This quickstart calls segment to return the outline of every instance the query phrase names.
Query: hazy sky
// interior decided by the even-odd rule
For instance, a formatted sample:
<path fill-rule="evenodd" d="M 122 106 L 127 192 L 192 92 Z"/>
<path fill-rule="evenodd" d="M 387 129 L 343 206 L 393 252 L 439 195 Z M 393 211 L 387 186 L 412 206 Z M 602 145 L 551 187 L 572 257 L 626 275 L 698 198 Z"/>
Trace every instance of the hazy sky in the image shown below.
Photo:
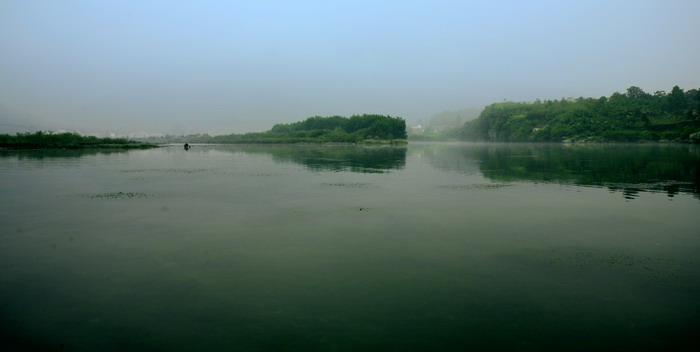
<path fill-rule="evenodd" d="M 700 1 L 587 0 L 577 1 L 218 1 L 68 1 L 0 0 L 0 124 L 83 131 L 192 133 L 196 132 L 225 133 L 267 130 L 276 122 L 291 122 L 315 115 L 377 113 L 405 117 L 410 123 L 442 111 L 481 106 L 506 99 L 516 101 L 584 96 L 601 97 L 636 85 L 649 92 L 671 89 L 675 84 L 685 89 L 700 88 Z"/>

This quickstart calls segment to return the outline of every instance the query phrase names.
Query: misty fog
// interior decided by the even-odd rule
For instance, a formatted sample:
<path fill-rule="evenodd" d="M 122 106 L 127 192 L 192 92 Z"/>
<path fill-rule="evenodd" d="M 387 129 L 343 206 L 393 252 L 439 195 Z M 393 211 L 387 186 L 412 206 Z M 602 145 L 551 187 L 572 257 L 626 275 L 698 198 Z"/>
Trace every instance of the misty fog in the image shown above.
<path fill-rule="evenodd" d="M 700 85 L 696 58 L 700 56 L 700 24 L 696 19 L 700 3 L 692 1 L 647 1 L 631 3 L 624 1 L 528 2 L 506 1 L 493 2 L 409 1 L 327 3 L 311 1 L 225 2 L 113 1 L 3 1 L 0 5 L 0 121 L 0 131 L 66 130 L 87 133 L 235 133 L 266 130 L 274 124 L 301 120 L 305 117 L 373 113 L 404 117 L 410 125 L 427 121 L 439 112 L 478 108 L 502 100 L 523 101 L 579 96 L 604 97 L 635 84 L 648 92 Z"/>

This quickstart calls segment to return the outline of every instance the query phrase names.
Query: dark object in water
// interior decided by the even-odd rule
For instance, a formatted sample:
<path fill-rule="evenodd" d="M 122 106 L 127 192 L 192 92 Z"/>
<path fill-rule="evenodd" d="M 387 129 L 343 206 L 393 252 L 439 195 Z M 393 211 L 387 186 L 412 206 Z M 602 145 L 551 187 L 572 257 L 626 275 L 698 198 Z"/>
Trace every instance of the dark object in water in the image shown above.
<path fill-rule="evenodd" d="M 189 144 L 187 143 L 184 144 L 184 149 L 187 150 L 189 150 L 191 148 Z"/>

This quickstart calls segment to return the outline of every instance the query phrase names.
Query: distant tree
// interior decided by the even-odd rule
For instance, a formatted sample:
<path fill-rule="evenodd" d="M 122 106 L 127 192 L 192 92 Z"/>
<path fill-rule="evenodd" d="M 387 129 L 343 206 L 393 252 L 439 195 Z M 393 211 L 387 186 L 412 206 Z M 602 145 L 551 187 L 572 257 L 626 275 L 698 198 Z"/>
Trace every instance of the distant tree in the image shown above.
<path fill-rule="evenodd" d="M 682 89 L 677 86 L 674 86 L 671 92 L 667 97 L 668 108 L 671 112 L 676 114 L 683 113 L 688 106 L 687 102 L 687 98 Z"/>
<path fill-rule="evenodd" d="M 633 99 L 637 99 L 641 100 L 642 99 L 646 99 L 651 97 L 648 93 L 644 92 L 641 88 L 634 86 L 632 86 L 627 89 L 627 91 L 626 95 L 631 98 Z"/>

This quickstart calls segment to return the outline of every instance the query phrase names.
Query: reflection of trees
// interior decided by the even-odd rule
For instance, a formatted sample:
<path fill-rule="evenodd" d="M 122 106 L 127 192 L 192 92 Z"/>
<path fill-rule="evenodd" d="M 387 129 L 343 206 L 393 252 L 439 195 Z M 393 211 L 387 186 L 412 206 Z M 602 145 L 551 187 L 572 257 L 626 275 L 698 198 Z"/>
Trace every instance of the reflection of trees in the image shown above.
<path fill-rule="evenodd" d="M 382 173 L 391 170 L 399 170 L 405 168 L 406 156 L 406 146 L 361 146 L 339 145 L 271 145 L 255 144 L 239 145 L 196 145 L 186 153 L 207 153 L 213 150 L 224 152 L 235 153 L 263 154 L 270 155 L 275 162 L 301 164 L 313 171 L 347 171 L 365 173 Z M 123 149 L 110 150 L 106 149 L 93 150 L 87 149 L 71 149 L 65 150 L 55 149 L 41 150 L 0 151 L 0 157 L 14 157 L 18 159 L 77 158 L 93 155 L 130 152 Z M 182 148 L 178 144 L 177 148 L 167 148 L 161 149 L 167 153 L 183 153 Z"/>
<path fill-rule="evenodd" d="M 454 169 L 463 165 L 473 165 L 478 161 L 479 168 L 485 177 L 501 182 L 514 181 L 523 181 L 565 183 L 590 186 L 605 186 L 617 191 L 622 191 L 626 197 L 634 198 L 639 191 L 663 191 L 672 196 L 681 192 L 700 195 L 700 148 L 692 145 L 609 145 L 515 144 L 468 144 L 444 149 L 443 154 L 431 162 L 438 168 L 454 171 L 471 171 Z M 451 159 L 460 160 L 450 164 L 444 162 Z"/>
<path fill-rule="evenodd" d="M 25 159 L 38 159 L 61 158 L 79 158 L 85 156 L 104 154 L 123 153 L 129 152 L 129 149 L 39 149 L 35 150 L 0 151 L 0 157 L 15 157 L 20 160 Z"/>
<path fill-rule="evenodd" d="M 238 145 L 234 146 L 221 146 L 216 149 L 234 152 L 270 154 L 275 162 L 301 164 L 314 171 L 346 171 L 366 173 L 381 173 L 390 170 L 396 170 L 405 168 L 406 146 L 332 146 L 328 145 L 320 146 L 296 145 Z"/>

